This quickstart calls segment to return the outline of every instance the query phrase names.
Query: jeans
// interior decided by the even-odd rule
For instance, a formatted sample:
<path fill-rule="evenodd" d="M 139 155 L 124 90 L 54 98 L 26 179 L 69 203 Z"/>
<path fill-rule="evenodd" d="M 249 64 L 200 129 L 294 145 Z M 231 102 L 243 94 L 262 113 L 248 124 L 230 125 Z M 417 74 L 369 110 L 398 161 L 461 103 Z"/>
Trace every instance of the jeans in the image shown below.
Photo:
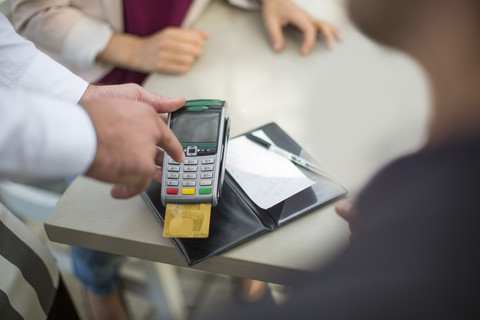
<path fill-rule="evenodd" d="M 114 291 L 118 279 L 120 266 L 126 257 L 84 248 L 72 246 L 71 249 L 71 255 L 74 273 L 81 283 L 89 290 L 98 295 L 107 295 Z"/>
<path fill-rule="evenodd" d="M 108 253 L 80 247 L 71 246 L 71 257 L 75 276 L 76 276 L 85 288 L 98 295 L 107 295 L 112 292 L 115 288 L 118 278 L 120 266 L 125 259 L 125 257 Z M 76 177 L 71 178 L 67 178 L 66 182 L 69 186 Z"/>

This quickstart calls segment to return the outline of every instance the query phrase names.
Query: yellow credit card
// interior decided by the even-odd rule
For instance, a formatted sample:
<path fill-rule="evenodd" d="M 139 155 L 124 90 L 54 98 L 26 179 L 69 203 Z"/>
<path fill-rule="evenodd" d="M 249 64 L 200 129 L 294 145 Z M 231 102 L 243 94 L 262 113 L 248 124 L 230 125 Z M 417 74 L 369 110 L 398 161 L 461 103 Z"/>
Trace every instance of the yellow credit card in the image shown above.
<path fill-rule="evenodd" d="M 163 236 L 166 237 L 189 238 L 207 238 L 209 234 L 209 230 L 211 209 L 211 203 L 189 204 L 181 204 L 167 203 L 165 216 Z"/>

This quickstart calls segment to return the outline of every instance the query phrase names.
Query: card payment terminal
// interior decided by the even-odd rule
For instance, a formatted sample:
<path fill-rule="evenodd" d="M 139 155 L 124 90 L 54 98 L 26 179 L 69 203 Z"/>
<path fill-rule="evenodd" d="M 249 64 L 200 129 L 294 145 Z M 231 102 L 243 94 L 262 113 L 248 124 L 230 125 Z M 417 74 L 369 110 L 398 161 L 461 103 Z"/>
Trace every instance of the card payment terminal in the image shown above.
<path fill-rule="evenodd" d="M 161 202 L 165 206 L 169 203 L 211 203 L 214 207 L 220 199 L 224 176 L 226 156 L 229 134 L 229 120 L 226 101 L 202 99 L 200 100 L 188 100 L 183 107 L 168 115 L 168 124 L 182 145 L 186 156 L 184 162 L 178 163 L 165 153 L 163 167 L 161 194 Z"/>

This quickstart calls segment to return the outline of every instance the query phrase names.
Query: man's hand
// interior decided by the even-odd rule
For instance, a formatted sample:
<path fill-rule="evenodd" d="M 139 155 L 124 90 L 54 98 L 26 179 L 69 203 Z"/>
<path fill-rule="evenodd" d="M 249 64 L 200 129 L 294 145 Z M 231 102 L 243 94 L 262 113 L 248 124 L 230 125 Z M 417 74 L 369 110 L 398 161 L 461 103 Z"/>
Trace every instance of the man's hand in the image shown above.
<path fill-rule="evenodd" d="M 111 193 L 114 198 L 128 198 L 140 193 L 148 187 L 154 174 L 157 169 L 156 162 L 159 158 L 158 150 L 156 146 L 159 145 L 177 161 L 183 161 L 184 157 L 183 149 L 173 133 L 167 126 L 165 122 L 151 105 L 141 102 L 116 98 L 104 98 L 83 104 L 89 115 L 95 128 L 97 136 L 97 151 L 93 163 L 85 175 L 99 180 L 116 184 L 112 189 Z"/>
<path fill-rule="evenodd" d="M 340 39 L 340 33 L 338 28 L 326 22 L 319 20 L 313 18 L 304 10 L 299 7 L 290 0 L 262 0 L 263 4 L 263 14 L 265 26 L 269 35 L 274 51 L 278 52 L 282 50 L 284 46 L 284 38 L 282 28 L 290 24 L 298 28 L 303 34 L 304 39 L 301 48 L 301 52 L 304 56 L 309 53 L 313 47 L 316 41 L 317 33 L 320 32 L 325 39 L 328 46 L 331 50 L 336 40 Z"/>
<path fill-rule="evenodd" d="M 95 158 L 86 175 L 105 182 L 116 183 L 112 190 L 112 196 L 116 198 L 127 198 L 142 192 L 149 184 L 152 178 L 157 180 L 161 179 L 161 171 L 155 166 L 162 163 L 163 153 L 157 146 L 162 148 L 178 161 L 183 161 L 184 156 L 183 149 L 171 130 L 165 125 L 165 113 L 174 111 L 185 104 L 185 98 L 177 98 L 173 99 L 154 94 L 135 84 L 103 86 L 89 85 L 80 102 L 85 108 L 89 114 L 96 131 L 97 139 L 97 150 Z"/>

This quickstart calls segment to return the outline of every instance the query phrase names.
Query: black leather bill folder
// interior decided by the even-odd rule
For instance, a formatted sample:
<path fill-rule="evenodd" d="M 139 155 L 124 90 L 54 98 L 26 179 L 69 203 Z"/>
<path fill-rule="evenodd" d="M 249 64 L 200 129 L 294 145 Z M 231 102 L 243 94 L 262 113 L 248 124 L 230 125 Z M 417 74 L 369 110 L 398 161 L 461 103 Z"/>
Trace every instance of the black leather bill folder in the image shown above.
<path fill-rule="evenodd" d="M 256 205 L 245 193 L 228 172 L 225 173 L 222 196 L 217 206 L 212 208 L 210 226 L 209 238 L 170 238 L 178 249 L 190 267 L 208 258 L 221 253 L 273 230 L 320 207 L 330 203 L 346 195 L 347 191 L 338 183 L 327 177 L 319 175 L 299 166 L 300 170 L 309 178 L 315 181 L 313 185 L 297 193 L 272 207 L 265 210 Z M 261 130 L 278 146 L 310 161 L 314 161 L 292 138 L 275 123 L 269 123 L 252 131 Z M 165 208 L 161 202 L 160 195 L 161 185 L 155 181 L 150 186 L 142 195 L 155 216 L 163 225 L 165 216 Z"/>

